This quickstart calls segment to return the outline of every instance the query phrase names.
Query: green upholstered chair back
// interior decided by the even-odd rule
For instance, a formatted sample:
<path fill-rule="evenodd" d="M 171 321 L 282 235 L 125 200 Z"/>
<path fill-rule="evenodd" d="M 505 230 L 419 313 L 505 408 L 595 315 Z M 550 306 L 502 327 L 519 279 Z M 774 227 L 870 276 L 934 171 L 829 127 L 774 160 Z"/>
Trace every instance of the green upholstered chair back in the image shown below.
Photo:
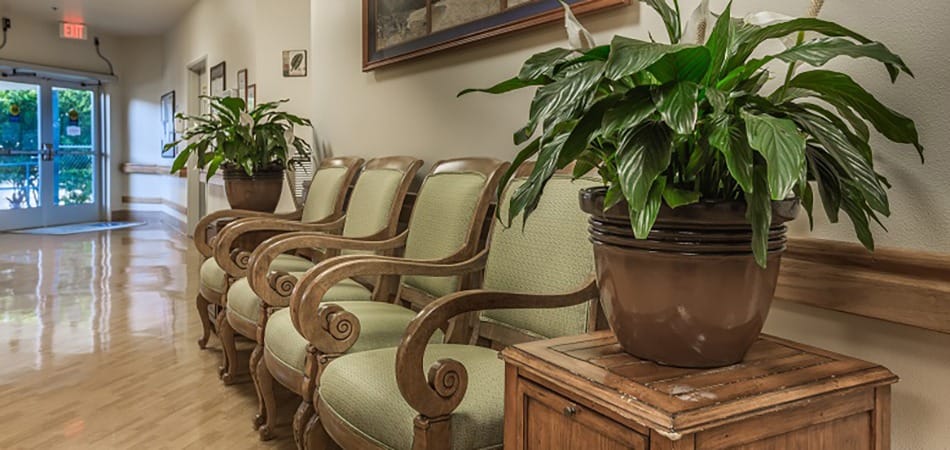
<path fill-rule="evenodd" d="M 352 168 L 345 166 L 321 166 L 314 174 L 302 212 L 301 220 L 308 223 L 326 220 L 335 214 L 340 212 L 343 206 L 339 204 L 342 198 L 342 193 L 346 189 L 351 177 Z"/>
<path fill-rule="evenodd" d="M 581 189 L 602 185 L 598 180 L 584 178 L 572 181 L 570 176 L 557 174 L 553 177 L 545 188 L 539 204 L 523 226 L 522 216 L 516 217 L 509 228 L 495 222 L 489 243 L 489 252 L 483 284 L 485 289 L 519 293 L 552 294 L 568 293 L 583 287 L 593 273 L 593 252 L 588 233 L 588 216 L 579 209 L 578 193 Z M 530 336 L 546 338 L 585 333 L 589 322 L 589 302 L 578 306 L 549 310 L 495 310 L 482 313 L 482 320 L 512 328 Z M 510 196 L 525 180 L 519 179 L 510 184 L 499 207 L 502 217 L 507 217 Z"/>
<path fill-rule="evenodd" d="M 394 157 L 377 159 L 368 162 L 355 185 L 347 207 L 346 219 L 342 233 L 344 237 L 359 238 L 374 237 L 380 239 L 391 237 L 395 234 L 399 216 L 408 187 L 422 163 L 422 161 L 405 157 Z M 387 160 L 399 160 L 400 164 L 380 163 Z M 340 254 L 353 254 L 358 252 L 345 250 Z"/>
<path fill-rule="evenodd" d="M 468 158 L 441 162 L 436 165 L 421 186 L 414 205 L 408 228 L 409 233 L 404 253 L 405 258 L 423 260 L 438 260 L 450 257 L 467 247 L 474 253 L 491 199 L 494 195 L 500 173 L 508 165 L 495 160 L 479 158 Z M 440 297 L 458 290 L 460 281 L 458 277 L 434 277 L 408 276 L 403 278 L 403 284 L 421 290 L 434 297 Z"/>

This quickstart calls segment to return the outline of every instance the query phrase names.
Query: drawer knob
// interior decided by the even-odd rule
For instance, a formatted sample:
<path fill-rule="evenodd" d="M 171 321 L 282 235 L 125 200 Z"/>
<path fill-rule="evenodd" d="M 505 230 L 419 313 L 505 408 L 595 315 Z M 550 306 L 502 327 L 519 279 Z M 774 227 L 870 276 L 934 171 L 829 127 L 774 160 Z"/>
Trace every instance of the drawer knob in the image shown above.
<path fill-rule="evenodd" d="M 572 417 L 576 415 L 578 411 L 576 407 L 572 405 L 564 408 L 563 412 L 565 416 L 570 417 Z"/>

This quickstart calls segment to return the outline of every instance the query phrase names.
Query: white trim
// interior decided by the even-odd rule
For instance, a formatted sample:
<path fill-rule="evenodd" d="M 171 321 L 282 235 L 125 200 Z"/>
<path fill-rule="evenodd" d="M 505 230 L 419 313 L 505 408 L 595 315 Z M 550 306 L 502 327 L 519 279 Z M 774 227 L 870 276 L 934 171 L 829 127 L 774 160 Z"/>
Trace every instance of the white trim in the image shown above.
<path fill-rule="evenodd" d="M 63 82 L 71 82 L 87 84 L 99 84 L 112 83 L 117 81 L 118 77 L 113 74 L 100 73 L 62 68 L 6 59 L 0 59 L 0 71 L 5 76 L 14 76 L 28 74 L 34 75 L 38 78 L 58 81 Z"/>

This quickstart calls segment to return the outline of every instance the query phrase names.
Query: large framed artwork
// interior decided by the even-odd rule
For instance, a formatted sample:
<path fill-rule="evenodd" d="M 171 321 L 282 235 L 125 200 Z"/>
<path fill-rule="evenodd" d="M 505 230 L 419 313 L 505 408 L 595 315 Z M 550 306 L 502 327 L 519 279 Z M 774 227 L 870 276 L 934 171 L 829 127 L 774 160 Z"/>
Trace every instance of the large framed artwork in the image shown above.
<path fill-rule="evenodd" d="M 557 0 L 363 0 L 363 29 L 364 39 L 363 70 L 368 71 L 387 65 L 545 23 L 563 19 L 563 9 Z M 629 4 L 631 0 L 568 0 L 576 15 L 612 7 Z"/>

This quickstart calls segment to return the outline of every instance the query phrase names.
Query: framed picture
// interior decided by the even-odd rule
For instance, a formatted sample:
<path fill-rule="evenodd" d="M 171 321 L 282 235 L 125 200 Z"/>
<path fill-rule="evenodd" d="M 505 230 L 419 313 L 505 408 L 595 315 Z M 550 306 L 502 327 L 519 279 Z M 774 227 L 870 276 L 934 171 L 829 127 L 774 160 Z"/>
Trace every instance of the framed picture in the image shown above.
<path fill-rule="evenodd" d="M 283 52 L 283 77 L 306 77 L 308 64 L 307 57 L 307 50 L 287 50 Z"/>
<path fill-rule="evenodd" d="M 363 70 L 367 71 L 391 64 L 523 29 L 544 23 L 563 20 L 563 9 L 557 0 L 363 0 Z M 631 0 L 567 0 L 577 15 L 612 7 L 629 4 Z"/>
<path fill-rule="evenodd" d="M 237 96 L 247 102 L 248 73 L 248 69 L 242 69 L 237 72 Z"/>
<path fill-rule="evenodd" d="M 247 97 L 246 101 L 248 109 L 254 109 L 257 104 L 257 93 L 256 84 L 252 84 L 247 87 Z"/>
<path fill-rule="evenodd" d="M 227 88 L 226 77 L 226 64 L 223 60 L 222 62 L 214 66 L 210 70 L 210 75 L 211 95 L 216 97 L 223 96 L 226 92 Z"/>
<path fill-rule="evenodd" d="M 178 152 L 176 147 L 165 151 L 165 145 L 176 140 L 176 134 L 175 111 L 176 107 L 175 90 L 164 94 L 161 98 L 161 116 L 162 128 L 161 149 L 163 158 L 175 158 Z"/>

